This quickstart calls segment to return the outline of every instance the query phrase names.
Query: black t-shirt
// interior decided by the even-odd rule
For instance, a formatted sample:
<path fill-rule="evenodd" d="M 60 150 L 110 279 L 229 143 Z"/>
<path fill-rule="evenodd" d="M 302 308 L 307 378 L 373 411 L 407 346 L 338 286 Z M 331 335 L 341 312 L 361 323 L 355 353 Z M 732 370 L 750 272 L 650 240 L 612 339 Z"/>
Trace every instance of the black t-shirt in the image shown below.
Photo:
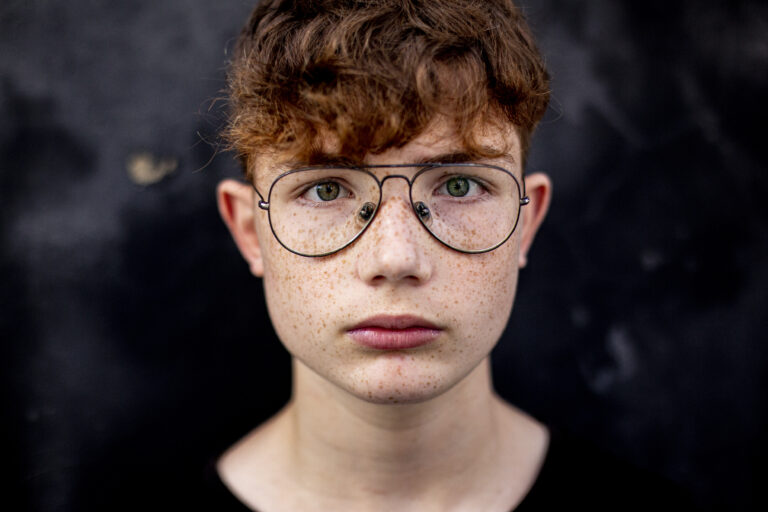
<path fill-rule="evenodd" d="M 651 473 L 640 470 L 604 452 L 589 444 L 555 430 L 551 430 L 549 447 L 543 465 L 533 486 L 514 512 L 544 512 L 574 510 L 586 510 L 591 512 L 614 511 L 627 512 L 657 510 L 693 510 L 692 505 L 679 488 Z M 221 480 L 216 470 L 214 459 L 205 470 L 205 496 L 200 509 L 221 512 L 253 512 L 233 495 Z"/>

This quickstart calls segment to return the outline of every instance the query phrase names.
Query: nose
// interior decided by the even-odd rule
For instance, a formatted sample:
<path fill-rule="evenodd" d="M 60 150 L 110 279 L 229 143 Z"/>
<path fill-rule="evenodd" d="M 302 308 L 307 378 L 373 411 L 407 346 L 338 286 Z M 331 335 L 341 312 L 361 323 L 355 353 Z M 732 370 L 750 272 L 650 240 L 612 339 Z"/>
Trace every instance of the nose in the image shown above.
<path fill-rule="evenodd" d="M 388 282 L 408 282 L 412 284 L 418 284 L 428 281 L 432 274 L 432 263 L 425 250 L 432 240 L 420 224 L 410 204 L 408 184 L 406 179 L 388 179 L 401 177 L 389 176 L 383 180 L 382 201 L 376 216 L 361 241 L 365 240 L 365 249 L 361 251 L 358 261 L 358 273 L 363 281 L 373 284 Z"/>

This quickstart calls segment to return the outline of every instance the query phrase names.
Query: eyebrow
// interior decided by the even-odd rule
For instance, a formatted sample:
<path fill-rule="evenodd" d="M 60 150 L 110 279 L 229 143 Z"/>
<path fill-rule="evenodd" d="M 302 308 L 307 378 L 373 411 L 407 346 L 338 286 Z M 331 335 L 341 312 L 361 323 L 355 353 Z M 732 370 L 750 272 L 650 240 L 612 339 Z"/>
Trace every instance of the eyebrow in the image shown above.
<path fill-rule="evenodd" d="M 366 167 L 366 164 L 351 158 L 327 153 L 318 152 L 313 154 L 309 162 L 303 161 L 288 161 L 280 167 L 294 168 L 302 166 L 311 165 L 350 167 Z M 402 162 L 405 163 L 412 163 L 416 165 L 439 163 L 469 163 L 484 160 L 479 155 L 463 151 L 456 151 L 454 152 L 448 152 L 420 159 L 414 162 Z M 510 155 L 504 155 L 490 160 L 501 160 L 513 166 L 515 165 L 515 159 Z"/>
<path fill-rule="evenodd" d="M 440 163 L 467 163 L 477 159 L 467 152 L 450 152 L 436 155 L 422 159 L 415 163 L 421 164 Z"/>
<path fill-rule="evenodd" d="M 309 160 L 304 162 L 294 161 L 289 163 L 294 166 L 302 165 L 323 166 L 357 167 L 364 165 L 362 162 L 352 158 L 329 153 L 316 152 L 311 155 Z"/>
<path fill-rule="evenodd" d="M 477 154 L 459 151 L 461 152 L 450 152 L 437 155 L 420 160 L 415 163 L 419 164 L 442 163 L 470 163 L 484 160 L 484 158 Z M 514 166 L 515 161 L 513 157 L 505 154 L 495 158 L 491 158 L 490 160 L 502 160 Z"/>

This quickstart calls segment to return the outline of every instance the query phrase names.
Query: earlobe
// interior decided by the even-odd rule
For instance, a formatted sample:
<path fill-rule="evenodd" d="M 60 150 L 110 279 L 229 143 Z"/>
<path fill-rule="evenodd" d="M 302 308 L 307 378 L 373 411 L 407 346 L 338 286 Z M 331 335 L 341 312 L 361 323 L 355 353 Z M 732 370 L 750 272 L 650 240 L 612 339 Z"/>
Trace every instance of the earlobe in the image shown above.
<path fill-rule="evenodd" d="M 255 218 L 256 214 L 253 189 L 249 185 L 230 179 L 219 182 L 217 189 L 217 201 L 220 214 L 224 222 L 227 226 L 240 252 L 248 264 L 252 274 L 258 277 L 263 277 L 263 261 L 261 249 L 255 226 Z"/>
<path fill-rule="evenodd" d="M 518 264 L 520 268 L 524 268 L 527 264 L 527 254 L 532 244 L 537 231 L 546 216 L 550 204 L 552 189 L 551 181 L 548 176 L 542 173 L 534 173 L 525 177 L 526 193 L 530 200 L 528 204 L 522 207 L 521 216 L 521 225 L 522 229 L 519 252 L 519 259 Z"/>

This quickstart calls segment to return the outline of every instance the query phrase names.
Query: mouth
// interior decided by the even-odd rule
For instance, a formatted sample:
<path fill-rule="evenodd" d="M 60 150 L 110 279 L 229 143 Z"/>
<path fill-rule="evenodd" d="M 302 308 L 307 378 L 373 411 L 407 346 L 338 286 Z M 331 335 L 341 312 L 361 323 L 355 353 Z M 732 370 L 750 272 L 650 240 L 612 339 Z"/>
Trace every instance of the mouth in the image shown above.
<path fill-rule="evenodd" d="M 440 327 L 417 316 L 405 315 L 392 316 L 381 315 L 369 318 L 349 329 L 347 333 L 355 342 L 366 347 L 379 350 L 399 350 L 413 348 L 428 344 L 438 337 L 442 331 Z"/>

